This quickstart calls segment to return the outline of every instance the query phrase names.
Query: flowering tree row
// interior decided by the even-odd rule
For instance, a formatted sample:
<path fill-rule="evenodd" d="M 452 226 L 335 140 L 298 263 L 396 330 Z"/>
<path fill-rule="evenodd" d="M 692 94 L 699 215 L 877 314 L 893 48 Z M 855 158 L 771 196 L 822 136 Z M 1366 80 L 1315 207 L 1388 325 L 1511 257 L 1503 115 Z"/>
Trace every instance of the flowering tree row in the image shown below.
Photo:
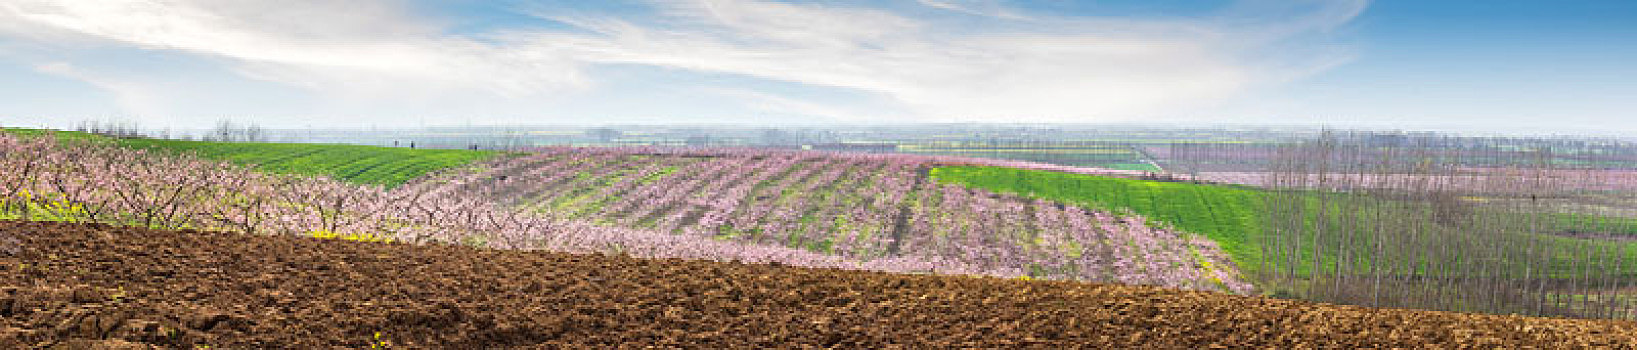
<path fill-rule="evenodd" d="M 111 223 L 173 229 L 184 228 L 243 232 L 247 233 L 361 237 L 415 243 L 461 243 L 503 248 L 580 252 L 623 253 L 641 257 L 701 259 L 888 271 L 1005 276 L 1005 271 L 986 270 L 958 262 L 911 257 L 858 261 L 785 247 L 749 245 L 704 238 L 592 225 L 531 215 L 483 201 L 482 197 L 443 192 L 448 186 L 423 186 L 386 191 L 377 186 L 352 185 L 327 179 L 264 174 L 245 167 L 184 156 L 92 144 L 65 146 L 49 138 L 25 139 L 0 134 L 0 188 L 0 218 Z"/>
<path fill-rule="evenodd" d="M 1239 279 L 1231 263 L 1213 243 L 1155 225 L 1140 217 L 1089 211 L 1055 203 L 986 192 L 933 181 L 925 174 L 931 167 L 948 164 L 986 164 L 998 162 L 1035 168 L 1057 168 L 1050 165 L 947 157 L 883 154 L 855 154 L 741 149 L 585 148 L 544 148 L 531 155 L 492 161 L 483 170 L 454 172 L 405 186 L 403 190 L 467 194 L 551 217 L 576 219 L 622 228 L 648 230 L 747 245 L 801 249 L 857 261 L 904 259 L 956 262 L 1000 275 L 1116 282 L 1246 292 L 1252 288 Z"/>

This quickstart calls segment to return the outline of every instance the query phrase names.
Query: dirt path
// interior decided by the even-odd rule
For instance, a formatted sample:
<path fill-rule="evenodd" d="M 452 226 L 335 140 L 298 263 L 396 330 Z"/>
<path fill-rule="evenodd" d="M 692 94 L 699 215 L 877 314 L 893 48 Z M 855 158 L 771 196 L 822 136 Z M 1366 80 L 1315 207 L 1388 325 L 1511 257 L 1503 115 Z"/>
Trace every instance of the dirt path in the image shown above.
<path fill-rule="evenodd" d="M 458 348 L 582 346 L 787 347 L 1081 347 L 1100 348 L 1319 347 L 1535 346 L 1554 348 L 1584 346 L 1637 348 L 1637 323 L 1492 316 L 1347 307 L 1156 288 L 942 276 L 924 276 L 687 261 L 483 250 L 452 246 L 418 246 L 214 233 L 156 231 L 91 225 L 0 222 L 0 262 L 0 348 L 52 347 L 130 347 L 294 348 L 367 347 L 380 340 L 398 348 Z"/>

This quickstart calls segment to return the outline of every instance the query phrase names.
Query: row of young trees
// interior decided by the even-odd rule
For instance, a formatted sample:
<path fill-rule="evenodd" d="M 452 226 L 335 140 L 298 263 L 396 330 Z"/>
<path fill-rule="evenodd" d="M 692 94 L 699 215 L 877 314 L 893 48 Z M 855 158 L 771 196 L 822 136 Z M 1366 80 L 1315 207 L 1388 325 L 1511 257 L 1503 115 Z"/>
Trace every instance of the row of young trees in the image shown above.
<path fill-rule="evenodd" d="M 1305 142 L 1277 145 L 1231 144 L 1178 146 L 1173 162 L 1202 179 L 1255 184 L 1266 188 L 1266 205 L 1260 242 L 1263 266 L 1257 267 L 1257 286 L 1280 295 L 1336 303 L 1490 313 L 1609 318 L 1637 318 L 1632 287 L 1637 278 L 1637 223 L 1631 156 L 1619 146 L 1512 139 L 1466 139 L 1426 135 L 1409 138 L 1386 138 L 1364 133 L 1329 133 Z"/>
<path fill-rule="evenodd" d="M 205 141 L 232 142 L 263 142 L 268 141 L 268 133 L 265 129 L 258 125 L 253 123 L 243 125 L 229 120 L 222 120 L 217 122 L 216 127 L 212 129 L 201 138 Z"/>
<path fill-rule="evenodd" d="M 497 206 L 476 197 L 409 189 L 386 190 L 380 187 L 348 184 L 327 179 L 267 174 L 249 168 L 182 155 L 127 149 L 108 144 L 76 142 L 68 146 L 49 137 L 21 138 L 0 133 L 0 205 L 0 218 L 110 223 L 168 229 L 186 228 L 264 234 L 311 235 L 393 240 L 408 243 L 450 243 L 513 249 L 542 249 L 571 252 L 619 252 L 638 256 L 782 263 L 792 265 L 908 272 L 936 270 L 940 272 L 979 274 L 986 272 L 945 262 L 910 259 L 886 259 L 864 262 L 852 261 L 796 249 L 742 245 L 708 239 L 553 220 Z"/>
<path fill-rule="evenodd" d="M 160 136 L 148 131 L 143 130 L 139 125 L 133 122 L 108 121 L 88 120 L 77 123 L 73 130 L 83 132 L 119 138 L 151 137 Z M 168 134 L 168 131 L 163 131 L 159 134 Z M 163 135 L 167 137 L 170 135 Z"/>
<path fill-rule="evenodd" d="M 148 130 L 133 122 L 120 121 L 86 120 L 75 124 L 72 130 L 118 138 L 134 138 L 189 139 L 188 135 L 179 133 L 173 134 L 170 129 Z M 269 131 L 254 123 L 242 124 L 228 120 L 220 120 L 214 128 L 198 136 L 198 140 L 207 141 L 232 142 L 264 142 L 269 140 Z"/>

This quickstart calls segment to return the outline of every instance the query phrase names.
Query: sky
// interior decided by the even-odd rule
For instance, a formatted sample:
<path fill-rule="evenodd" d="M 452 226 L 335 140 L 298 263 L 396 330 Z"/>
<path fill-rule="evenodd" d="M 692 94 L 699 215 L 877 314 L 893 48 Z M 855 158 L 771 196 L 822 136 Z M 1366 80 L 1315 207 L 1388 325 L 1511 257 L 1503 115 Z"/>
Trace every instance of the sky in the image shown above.
<path fill-rule="evenodd" d="M 794 2 L 745 0 L 611 1 L 441 0 L 6 0 L 0 11 L 0 126 L 67 126 L 82 120 L 126 121 L 150 128 L 203 128 L 225 119 L 277 128 L 525 124 L 721 123 L 770 125 L 948 123 L 1162 123 L 1192 125 L 1291 125 L 1510 132 L 1619 134 L 1637 131 L 1637 1 L 1392 0 L 1084 1 L 923 0 Z"/>

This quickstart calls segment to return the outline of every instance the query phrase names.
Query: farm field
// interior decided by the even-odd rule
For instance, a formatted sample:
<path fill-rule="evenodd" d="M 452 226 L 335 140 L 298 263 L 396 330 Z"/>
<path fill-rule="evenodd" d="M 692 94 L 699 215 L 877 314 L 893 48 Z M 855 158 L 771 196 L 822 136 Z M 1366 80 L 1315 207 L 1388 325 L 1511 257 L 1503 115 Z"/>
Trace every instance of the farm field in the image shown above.
<path fill-rule="evenodd" d="M 352 183 L 395 187 L 416 178 L 442 169 L 461 166 L 497 156 L 502 152 L 481 150 L 417 149 L 353 145 L 189 141 L 139 138 L 112 138 L 99 135 L 69 131 L 0 129 L 0 132 L 26 136 L 51 135 L 60 140 L 75 142 L 106 142 L 133 149 L 148 149 L 176 153 L 191 153 L 206 159 L 226 161 L 242 165 L 253 165 L 259 170 L 273 173 L 324 176 Z"/>
<path fill-rule="evenodd" d="M 114 142 L 79 142 L 72 134 L 65 144 L 29 137 L 0 140 L 9 150 L 0 162 L 23 172 L 0 173 L 0 194 L 6 195 L 0 218 L 79 222 L 106 222 L 151 228 L 219 230 L 355 240 L 456 244 L 480 247 L 767 263 L 921 274 L 972 275 L 1148 285 L 1376 305 L 1507 313 L 1492 306 L 1476 306 L 1461 297 L 1472 283 L 1533 285 L 1524 295 L 1488 294 L 1539 305 L 1528 313 L 1585 317 L 1619 317 L 1636 311 L 1624 281 L 1637 277 L 1637 262 L 1620 259 L 1637 252 L 1637 242 L 1620 239 L 1637 233 L 1637 219 L 1566 212 L 1519 214 L 1499 199 L 1472 197 L 1445 204 L 1312 188 L 1271 190 L 1249 186 L 1149 180 L 1141 173 L 981 158 L 720 148 L 545 148 L 520 150 L 436 171 L 391 188 L 322 179 L 195 156 L 206 152 L 161 152 Z M 301 152 L 302 148 L 279 149 L 253 144 L 170 141 L 174 149 L 208 149 L 217 158 Z M 1528 260 L 1479 259 L 1438 245 L 1480 246 L 1493 256 L 1519 256 Z M 1415 301 L 1381 300 L 1380 291 L 1396 285 L 1436 296 L 1402 293 Z M 1349 233 L 1385 231 L 1416 234 L 1389 238 Z M 277 161 L 279 157 L 242 157 L 248 162 Z M 1385 245 L 1427 248 L 1382 251 Z M 68 163 L 41 162 L 52 159 L 77 159 Z M 358 146 L 300 145 L 313 148 Z"/>
<path fill-rule="evenodd" d="M 1235 267 L 1211 240 L 1145 224 L 1147 219 L 933 182 L 926 173 L 941 161 L 985 162 L 980 159 L 881 154 L 849 154 L 739 149 L 670 150 L 646 148 L 550 148 L 529 156 L 507 158 L 483 164 L 477 171 L 447 174 L 405 186 L 404 190 L 434 193 L 463 193 L 548 217 L 751 245 L 799 249 L 861 261 L 901 258 L 946 262 L 978 274 L 1148 284 L 1194 289 L 1221 289 L 1248 293 L 1250 286 L 1239 281 Z"/>
<path fill-rule="evenodd" d="M 1537 173 L 1522 173 L 1509 169 L 1485 168 L 1465 168 L 1456 174 L 1350 174 L 1310 175 L 1299 178 L 1281 177 L 1271 171 L 1243 172 L 1204 172 L 1197 175 L 1198 180 L 1211 182 L 1262 187 L 1278 186 L 1271 181 L 1299 182 L 1316 187 L 1322 180 L 1338 186 L 1345 183 L 1359 188 L 1400 189 L 1422 183 L 1444 184 L 1451 187 L 1458 186 L 1476 196 L 1504 196 L 1525 192 L 1530 188 L 1511 186 L 1496 186 L 1507 179 L 1528 176 L 1542 176 L 1544 185 L 1589 191 L 1618 192 L 1637 191 L 1637 171 L 1627 170 L 1589 170 L 1569 169 L 1555 170 Z"/>
<path fill-rule="evenodd" d="M 107 143 L 60 143 L 51 139 L 21 139 L 0 134 L 0 167 L 11 171 L 0 172 L 0 218 L 53 221 L 108 223 L 149 228 L 225 230 L 246 233 L 323 237 L 370 241 L 437 242 L 506 249 L 543 249 L 568 252 L 617 252 L 637 256 L 780 263 L 799 266 L 867 269 L 900 272 L 976 272 L 958 264 L 905 258 L 853 261 L 792 248 L 741 245 L 707 238 L 607 227 L 554 220 L 495 205 L 482 198 L 455 193 L 430 192 L 421 187 L 387 190 L 380 187 L 345 183 L 326 178 L 261 172 L 229 163 L 201 159 L 192 155 L 134 150 Z"/>
<path fill-rule="evenodd" d="M 997 143 L 944 141 L 946 142 L 911 142 L 898 145 L 898 151 L 909 154 L 970 157 L 1036 162 L 1079 167 L 1089 167 L 1148 172 L 1158 172 L 1164 170 L 1155 166 L 1154 159 L 1146 153 L 1146 149 L 1134 143 L 1110 141 L 1078 141 Z"/>
<path fill-rule="evenodd" d="M 553 1 L 0 0 L 0 184 L 0 349 L 510 349 L 514 348 L 845 349 L 1637 349 L 1637 103 L 1637 86 L 1620 73 L 1637 72 L 1637 1 L 972 1 L 681 0 Z"/>
<path fill-rule="evenodd" d="M 1326 293 L 1379 289 L 1379 280 L 1440 278 L 1457 285 L 1480 271 L 1451 272 L 1446 265 L 1474 261 L 1469 256 L 1438 246 L 1448 244 L 1495 249 L 1487 254 L 1516 256 L 1520 260 L 1485 262 L 1486 279 L 1503 278 L 1518 285 L 1538 285 L 1548 302 L 1594 294 L 1608 300 L 1627 293 L 1619 283 L 1637 277 L 1637 266 L 1619 257 L 1637 254 L 1637 243 L 1623 238 L 1637 234 L 1637 222 L 1630 218 L 1555 212 L 1515 212 L 1504 206 L 1470 206 L 1456 211 L 1433 203 L 1307 190 L 1275 191 L 1247 186 L 1162 182 L 1000 167 L 955 166 L 932 169 L 931 176 L 940 181 L 1046 200 L 1065 202 L 1105 211 L 1133 213 L 1184 232 L 1201 234 L 1218 243 L 1263 292 L 1278 295 Z M 1417 237 L 1364 235 L 1358 232 L 1417 233 Z M 1603 312 L 1623 315 L 1632 311 L 1623 303 Z M 1419 301 L 1452 307 L 1456 300 Z M 1440 216 L 1458 212 L 1462 220 L 1456 223 Z M 1378 252 L 1384 244 L 1404 247 Z M 1586 271 L 1592 262 L 1598 265 L 1594 274 Z"/>
<path fill-rule="evenodd" d="M 416 178 L 442 169 L 462 166 L 496 156 L 498 151 L 434 149 L 413 149 L 370 146 L 267 143 L 237 143 L 136 139 L 119 140 L 122 146 L 139 149 L 155 149 L 176 152 L 194 152 L 204 158 L 255 166 L 269 172 L 277 173 L 326 176 L 353 183 L 379 185 L 390 187 L 397 186 Z"/>
<path fill-rule="evenodd" d="M 529 156 L 503 158 L 389 190 L 322 179 L 264 173 L 186 155 L 152 154 L 106 144 L 61 145 L 46 139 L 19 140 L 0 137 L 8 151 L 0 163 L 23 171 L 0 174 L 5 216 L 35 220 L 104 222 L 158 228 L 185 228 L 413 242 L 445 242 L 488 247 L 583 252 L 616 252 L 639 256 L 748 261 L 914 273 L 961 274 L 1116 282 L 1246 292 L 1251 288 L 1212 242 L 1145 225 L 1141 217 L 1124 217 L 921 181 L 919 173 L 933 158 L 735 150 L 700 150 L 669 154 L 649 149 L 546 149 Z M 67 164 L 49 164 L 49 159 L 78 159 Z"/>
<path fill-rule="evenodd" d="M 1148 144 L 1141 148 L 1172 171 L 1182 173 L 1220 173 L 1228 175 L 1274 171 L 1279 161 L 1291 159 L 1291 146 L 1318 147 L 1317 139 L 1328 139 L 1328 146 L 1356 152 L 1348 157 L 1381 161 L 1410 157 L 1463 168 L 1467 174 L 1482 174 L 1490 170 L 1525 164 L 1549 165 L 1557 169 L 1588 169 L 1626 171 L 1637 167 L 1637 150 L 1625 143 L 1591 140 L 1564 142 L 1560 139 L 1515 139 L 1421 135 L 1414 137 L 1402 135 L 1362 133 L 1340 131 L 1324 136 L 1280 142 L 1178 142 L 1167 144 Z"/>
<path fill-rule="evenodd" d="M 1127 212 L 1173 227 L 1180 231 L 1203 235 L 1216 242 L 1243 268 L 1254 268 L 1259 262 L 1255 237 L 1265 220 L 1263 192 L 1250 187 L 1202 185 L 1182 182 L 1165 182 L 1004 167 L 972 166 L 945 166 L 931 169 L 929 174 L 935 181 L 1071 204 L 1104 211 Z"/>
<path fill-rule="evenodd" d="M 1637 346 L 1633 321 L 1576 320 L 1354 307 L 1151 287 L 950 276 L 925 276 L 766 265 L 476 249 L 461 246 L 366 243 L 296 237 L 110 227 L 102 225 L 0 221 L 0 285 L 0 347 L 143 348 L 367 347 L 422 348 L 609 346 L 638 343 L 665 346 L 775 347 L 791 344 L 849 347 L 1199 348 L 1204 347 L 1304 348 L 1585 347 L 1617 348 Z"/>

